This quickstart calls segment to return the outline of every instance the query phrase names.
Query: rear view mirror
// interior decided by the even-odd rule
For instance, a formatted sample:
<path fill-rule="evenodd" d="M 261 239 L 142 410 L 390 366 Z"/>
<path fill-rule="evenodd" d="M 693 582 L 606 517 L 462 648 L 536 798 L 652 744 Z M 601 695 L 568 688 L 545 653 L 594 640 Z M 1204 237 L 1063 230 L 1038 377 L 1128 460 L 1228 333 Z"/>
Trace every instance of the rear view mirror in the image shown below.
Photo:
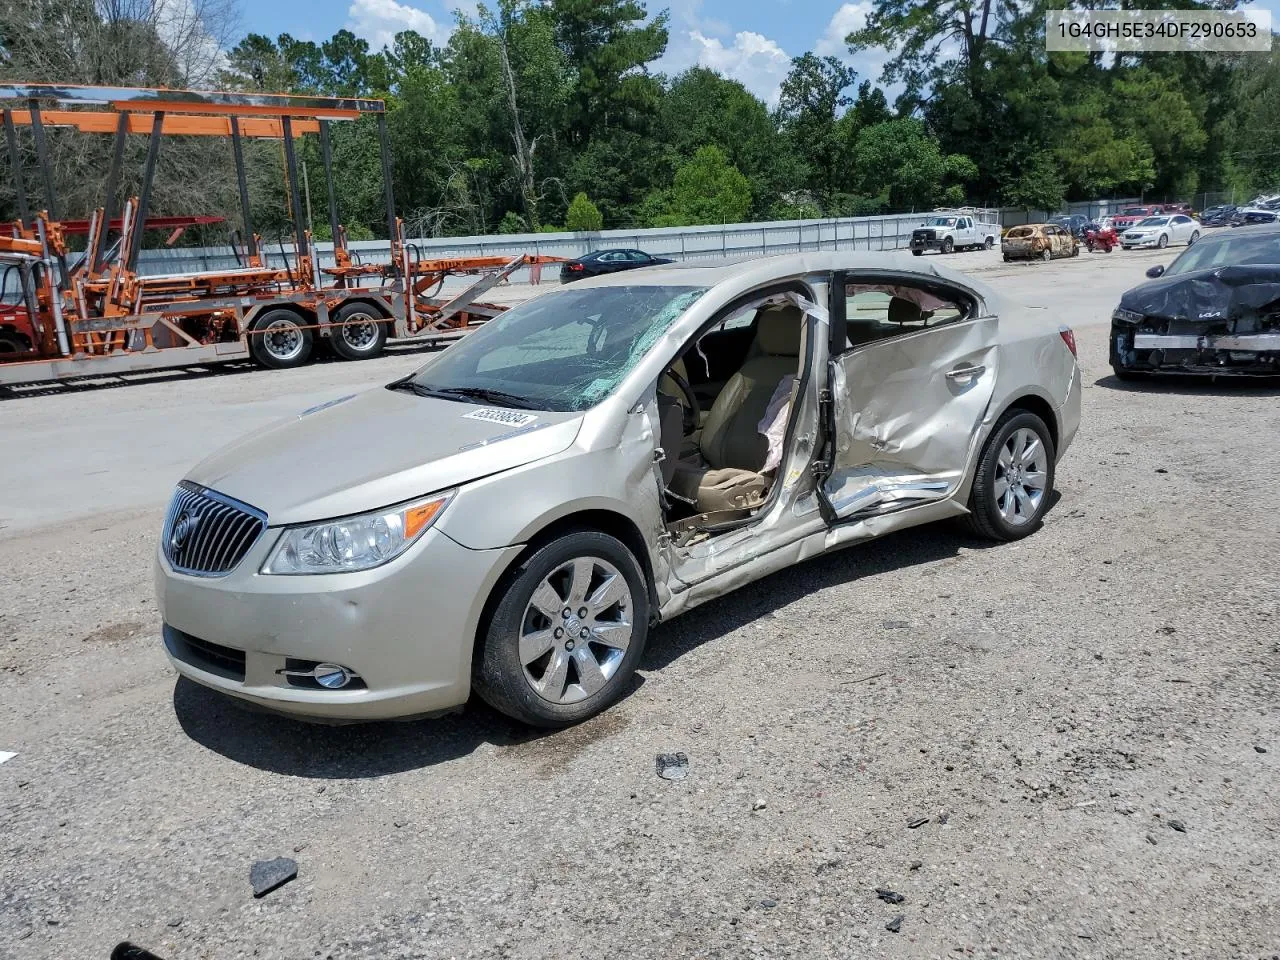
<path fill-rule="evenodd" d="M 1146 272 L 1146 276 L 1153 279 L 1161 277 L 1164 273 L 1166 268 L 1162 265 L 1156 265 L 1149 268 Z"/>

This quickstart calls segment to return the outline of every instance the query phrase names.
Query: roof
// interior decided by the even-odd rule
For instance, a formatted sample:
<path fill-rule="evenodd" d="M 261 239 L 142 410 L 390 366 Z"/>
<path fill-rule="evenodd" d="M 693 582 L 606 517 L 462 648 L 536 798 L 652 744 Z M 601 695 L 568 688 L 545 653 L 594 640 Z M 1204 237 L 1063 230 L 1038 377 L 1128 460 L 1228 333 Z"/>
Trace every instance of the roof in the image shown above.
<path fill-rule="evenodd" d="M 859 270 L 914 275 L 925 281 L 933 279 L 952 283 L 976 294 L 994 306 L 1001 299 L 992 288 L 972 277 L 948 266 L 935 257 L 916 257 L 906 252 L 820 251 L 723 259 L 700 259 L 642 268 L 576 281 L 574 287 L 637 286 L 693 286 L 710 288 L 723 283 L 752 288 L 803 275 L 841 270 Z"/>

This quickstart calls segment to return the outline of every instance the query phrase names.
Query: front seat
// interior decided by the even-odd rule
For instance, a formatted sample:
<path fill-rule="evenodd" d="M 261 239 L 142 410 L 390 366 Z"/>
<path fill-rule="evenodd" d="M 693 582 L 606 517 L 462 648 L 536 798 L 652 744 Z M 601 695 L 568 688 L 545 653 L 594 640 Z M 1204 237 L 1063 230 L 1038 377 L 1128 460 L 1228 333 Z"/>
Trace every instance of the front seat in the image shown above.
<path fill-rule="evenodd" d="M 756 333 L 748 359 L 718 395 L 706 419 L 698 442 L 702 464 L 679 463 L 670 485 L 671 492 L 695 505 L 699 513 L 748 509 L 761 504 L 772 480 L 760 472 L 768 456 L 768 444 L 758 427 L 781 380 L 797 376 L 804 314 L 798 307 L 788 305 L 763 309 L 758 316 Z"/>

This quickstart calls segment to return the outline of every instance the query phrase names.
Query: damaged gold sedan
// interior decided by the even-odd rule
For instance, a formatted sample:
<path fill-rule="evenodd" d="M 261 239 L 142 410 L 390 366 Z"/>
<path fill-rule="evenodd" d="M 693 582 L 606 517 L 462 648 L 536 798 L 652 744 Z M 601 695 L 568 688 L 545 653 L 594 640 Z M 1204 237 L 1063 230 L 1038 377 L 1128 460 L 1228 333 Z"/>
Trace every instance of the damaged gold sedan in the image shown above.
<path fill-rule="evenodd" d="M 1038 259 L 1046 261 L 1057 258 L 1078 256 L 1080 245 L 1069 229 L 1059 225 L 1051 224 L 1030 224 L 1011 228 L 1004 235 L 1001 246 L 1003 258 L 1006 262 L 1016 259 Z"/>
<path fill-rule="evenodd" d="M 959 273 L 902 255 L 824 252 L 712 265 L 671 265 L 589 280 L 534 298 L 493 320 L 401 381 L 325 404 L 209 457 L 180 484 L 166 521 L 156 566 L 166 651 L 179 673 L 224 693 L 296 715 L 337 721 L 399 717 L 457 709 L 474 691 L 508 715 L 541 727 L 574 724 L 610 705 L 626 691 L 654 625 L 804 559 L 913 525 L 966 515 L 977 534 L 1012 541 L 1036 531 L 1050 502 L 1055 468 L 1080 424 L 1080 380 L 1073 335 Z"/>

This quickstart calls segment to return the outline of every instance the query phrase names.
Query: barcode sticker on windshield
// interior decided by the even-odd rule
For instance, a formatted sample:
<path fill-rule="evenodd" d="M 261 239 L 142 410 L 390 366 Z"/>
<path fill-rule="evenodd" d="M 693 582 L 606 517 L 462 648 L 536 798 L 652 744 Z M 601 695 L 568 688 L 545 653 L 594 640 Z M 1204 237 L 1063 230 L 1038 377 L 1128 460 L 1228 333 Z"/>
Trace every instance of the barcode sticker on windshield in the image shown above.
<path fill-rule="evenodd" d="M 464 415 L 464 419 L 471 419 L 513 426 L 522 426 L 532 423 L 538 419 L 536 415 L 517 410 L 497 408 L 482 407 Z"/>

